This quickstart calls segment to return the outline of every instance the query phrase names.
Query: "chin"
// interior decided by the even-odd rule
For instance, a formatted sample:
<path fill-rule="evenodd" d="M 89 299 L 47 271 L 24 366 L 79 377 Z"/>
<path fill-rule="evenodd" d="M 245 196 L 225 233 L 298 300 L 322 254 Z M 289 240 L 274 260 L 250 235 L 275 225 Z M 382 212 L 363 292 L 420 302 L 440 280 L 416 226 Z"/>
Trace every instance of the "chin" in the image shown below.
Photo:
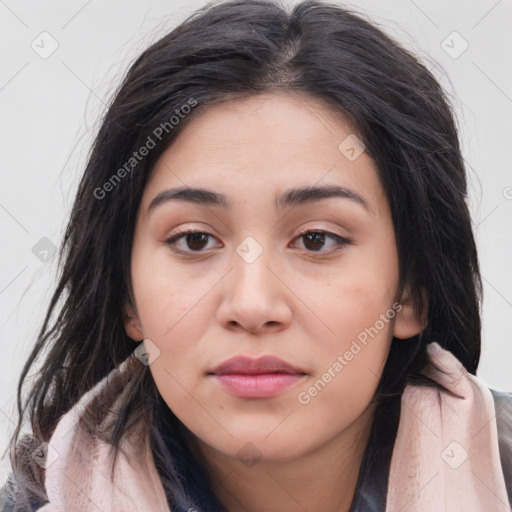
<path fill-rule="evenodd" d="M 271 440 L 267 437 L 260 435 L 246 436 L 237 436 L 235 442 L 231 442 L 228 446 L 219 447 L 219 451 L 230 457 L 238 459 L 243 463 L 249 466 L 259 463 L 273 463 L 286 462 L 295 459 L 304 453 L 304 446 L 295 439 L 288 437 L 286 444 L 282 439 L 277 439 Z"/>

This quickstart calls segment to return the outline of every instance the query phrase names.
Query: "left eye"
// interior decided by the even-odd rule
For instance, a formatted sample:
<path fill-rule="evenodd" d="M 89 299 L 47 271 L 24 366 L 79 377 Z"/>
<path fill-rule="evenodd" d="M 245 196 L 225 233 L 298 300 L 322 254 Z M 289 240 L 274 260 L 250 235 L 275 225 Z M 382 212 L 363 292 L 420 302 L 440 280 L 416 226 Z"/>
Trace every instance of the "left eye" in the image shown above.
<path fill-rule="evenodd" d="M 335 253 L 351 243 L 349 240 L 333 233 L 325 231 L 316 231 L 312 230 L 301 233 L 295 240 L 303 239 L 306 252 Z M 215 237 L 209 233 L 192 230 L 188 230 L 177 234 L 171 237 L 164 242 L 176 252 L 187 253 L 194 253 L 203 252 L 207 247 L 209 239 Z M 331 240 L 330 248 L 326 250 L 321 250 L 326 244 L 327 240 Z M 180 241 L 182 243 L 180 248 Z"/>
<path fill-rule="evenodd" d="M 304 239 L 304 245 L 308 248 L 308 252 L 312 252 L 335 253 L 351 243 L 349 240 L 333 233 L 325 231 L 320 231 L 311 230 L 302 233 L 297 239 Z M 326 250 L 320 251 L 325 245 L 327 239 L 331 239 L 331 248 Z"/>

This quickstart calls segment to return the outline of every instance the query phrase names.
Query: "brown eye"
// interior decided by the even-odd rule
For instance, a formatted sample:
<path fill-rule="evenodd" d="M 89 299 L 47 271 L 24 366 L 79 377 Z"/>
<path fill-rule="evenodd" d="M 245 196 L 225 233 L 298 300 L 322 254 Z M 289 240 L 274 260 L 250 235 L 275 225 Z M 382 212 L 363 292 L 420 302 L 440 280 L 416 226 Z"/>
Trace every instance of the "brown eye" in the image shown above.
<path fill-rule="evenodd" d="M 305 246 L 309 249 L 316 251 L 321 249 L 325 243 L 325 234 L 321 232 L 311 232 L 303 235 L 305 242 Z"/>
<path fill-rule="evenodd" d="M 326 231 L 314 230 L 302 232 L 297 239 L 298 240 L 302 239 L 304 247 L 307 252 L 315 252 L 328 255 L 329 254 L 335 253 L 343 249 L 348 245 L 352 244 L 351 241 L 338 235 Z M 328 249 L 321 250 L 326 247 Z"/>
<path fill-rule="evenodd" d="M 212 234 L 193 230 L 189 230 L 176 234 L 165 241 L 165 243 L 171 247 L 175 252 L 186 253 L 202 252 L 207 246 L 210 239 L 214 238 Z"/>
<path fill-rule="evenodd" d="M 200 250 L 204 248 L 208 241 L 208 235 L 204 233 L 188 233 L 185 237 L 187 247 L 193 250 Z"/>

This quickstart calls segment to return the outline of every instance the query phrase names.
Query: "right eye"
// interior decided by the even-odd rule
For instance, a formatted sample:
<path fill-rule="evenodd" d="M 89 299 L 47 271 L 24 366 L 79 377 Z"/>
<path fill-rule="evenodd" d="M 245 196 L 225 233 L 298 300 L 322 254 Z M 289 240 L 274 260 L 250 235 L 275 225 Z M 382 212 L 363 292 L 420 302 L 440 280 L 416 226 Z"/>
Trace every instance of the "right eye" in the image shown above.
<path fill-rule="evenodd" d="M 204 252 L 205 246 L 207 246 L 208 240 L 210 238 L 215 238 L 214 236 L 208 233 L 197 230 L 185 230 L 174 235 L 166 240 L 165 243 L 170 246 L 173 251 L 178 253 L 187 254 Z"/>

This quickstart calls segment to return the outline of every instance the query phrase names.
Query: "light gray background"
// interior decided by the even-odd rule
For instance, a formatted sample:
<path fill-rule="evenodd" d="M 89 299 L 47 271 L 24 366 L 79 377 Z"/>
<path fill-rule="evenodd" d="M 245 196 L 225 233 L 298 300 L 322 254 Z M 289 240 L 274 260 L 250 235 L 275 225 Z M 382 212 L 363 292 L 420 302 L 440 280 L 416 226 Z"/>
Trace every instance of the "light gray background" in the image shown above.
<path fill-rule="evenodd" d="M 51 244 L 40 239 L 47 237 L 57 247 L 60 243 L 75 191 L 100 116 L 129 63 L 146 47 L 205 3 L 201 1 L 174 0 L 70 1 L 0 0 L 0 42 L 3 58 L 0 74 L 2 181 L 0 197 L 0 226 L 2 241 L 0 276 L 1 325 L 0 390 L 0 450 L 4 449 L 13 429 L 15 394 L 18 376 L 42 322 L 54 285 L 57 257 L 51 258 Z M 424 60 L 454 99 L 465 157 L 470 174 L 471 206 L 478 244 L 484 281 L 483 350 L 479 376 L 486 384 L 497 389 L 512 391 L 512 347 L 509 324 L 512 314 L 512 187 L 511 156 L 512 110 L 511 41 L 512 1 L 483 0 L 471 3 L 463 0 L 365 0 L 342 3 L 367 14 L 385 30 Z M 53 54 L 44 59 L 32 48 L 31 43 L 41 53 L 59 45 Z M 6 460 L 0 467 L 0 483 L 6 479 Z M 469 45 L 466 51 L 456 58 L 465 45 Z"/>

